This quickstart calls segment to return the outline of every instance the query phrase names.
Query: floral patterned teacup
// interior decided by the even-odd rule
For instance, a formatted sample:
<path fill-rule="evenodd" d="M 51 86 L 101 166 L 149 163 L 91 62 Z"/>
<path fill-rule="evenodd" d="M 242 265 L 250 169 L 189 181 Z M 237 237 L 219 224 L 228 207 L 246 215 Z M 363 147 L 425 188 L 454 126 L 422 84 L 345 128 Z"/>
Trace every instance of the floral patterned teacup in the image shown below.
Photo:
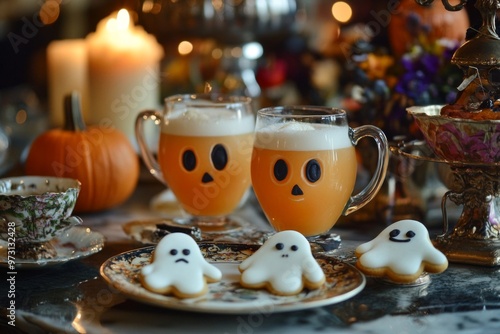
<path fill-rule="evenodd" d="M 25 176 L 0 179 L 0 239 L 17 246 L 46 243 L 70 227 L 81 224 L 82 220 L 78 217 L 71 216 L 79 193 L 81 184 L 77 179 L 37 176 Z"/>

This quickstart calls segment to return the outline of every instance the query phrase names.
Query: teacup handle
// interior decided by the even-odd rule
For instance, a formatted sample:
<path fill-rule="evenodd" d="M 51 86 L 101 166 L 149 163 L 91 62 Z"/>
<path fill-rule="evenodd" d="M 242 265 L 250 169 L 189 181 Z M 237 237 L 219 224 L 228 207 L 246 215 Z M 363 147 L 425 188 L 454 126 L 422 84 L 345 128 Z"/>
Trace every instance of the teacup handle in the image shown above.
<path fill-rule="evenodd" d="M 345 207 L 342 215 L 347 215 L 361 208 L 373 199 L 382 186 L 385 178 L 389 160 L 388 151 L 388 142 L 386 137 L 382 130 L 372 125 L 364 125 L 356 128 L 349 128 L 349 136 L 353 145 L 357 145 L 359 140 L 365 137 L 369 137 L 373 138 L 377 145 L 378 153 L 377 166 L 373 176 L 367 186 L 357 194 L 351 197 Z"/>
<path fill-rule="evenodd" d="M 139 148 L 143 161 L 151 174 L 157 179 L 161 182 L 166 185 L 160 166 L 157 160 L 154 156 L 151 149 L 148 146 L 144 133 L 144 125 L 147 120 L 150 120 L 154 122 L 155 126 L 160 126 L 161 122 L 160 121 L 163 117 L 161 112 L 154 110 L 144 110 L 139 113 L 136 119 L 135 126 L 135 133 Z"/>
<path fill-rule="evenodd" d="M 83 224 L 83 220 L 80 217 L 76 216 L 70 216 L 66 218 L 61 220 L 61 226 L 62 224 L 65 228 L 69 228 L 75 226 L 81 225 Z"/>

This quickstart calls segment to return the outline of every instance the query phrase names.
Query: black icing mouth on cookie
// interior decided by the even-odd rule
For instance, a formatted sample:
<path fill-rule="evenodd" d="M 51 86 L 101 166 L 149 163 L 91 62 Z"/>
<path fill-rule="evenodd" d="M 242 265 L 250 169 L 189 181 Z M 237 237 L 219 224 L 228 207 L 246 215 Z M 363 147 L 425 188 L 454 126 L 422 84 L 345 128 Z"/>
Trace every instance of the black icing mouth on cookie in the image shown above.
<path fill-rule="evenodd" d="M 402 232 L 396 228 L 389 233 L 389 240 L 395 242 L 410 242 L 413 237 L 415 236 L 415 232 L 411 231 L 411 230 L 406 233 L 406 237 L 408 237 L 408 239 L 401 239 L 395 238 Z"/>
<path fill-rule="evenodd" d="M 175 263 L 182 262 L 186 263 L 186 264 L 190 263 L 185 259 L 181 258 L 177 260 L 176 259 Z"/>
<path fill-rule="evenodd" d="M 409 242 L 412 240 L 410 239 L 398 239 L 391 237 L 390 236 L 389 240 L 395 242 Z"/>

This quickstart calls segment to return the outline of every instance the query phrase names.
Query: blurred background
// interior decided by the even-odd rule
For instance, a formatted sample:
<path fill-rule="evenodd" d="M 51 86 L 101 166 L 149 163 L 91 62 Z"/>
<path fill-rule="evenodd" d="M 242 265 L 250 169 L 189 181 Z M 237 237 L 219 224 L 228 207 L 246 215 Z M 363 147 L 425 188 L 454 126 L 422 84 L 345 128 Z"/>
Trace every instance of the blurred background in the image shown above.
<path fill-rule="evenodd" d="M 52 40 L 83 38 L 95 30 L 98 22 L 114 11 L 124 8 L 128 9 L 135 24 L 141 26 L 158 40 L 165 52 L 161 63 L 162 97 L 179 92 L 203 90 L 207 82 L 220 91 L 242 92 L 260 99 L 261 104 L 292 103 L 321 104 L 334 104 L 353 111 L 369 101 L 380 104 L 373 95 L 386 99 L 394 92 L 397 81 L 410 69 L 401 60 L 405 54 L 425 52 L 445 58 L 450 56 L 445 49 L 454 47 L 453 42 L 463 42 L 467 28 L 479 24 L 473 0 L 468 2 L 466 10 L 454 13 L 446 12 L 438 0 L 429 9 L 416 5 L 414 0 L 391 1 L 335 0 L 0 0 L 0 89 L 3 91 L 22 86 L 32 89 L 44 108 L 48 97 L 46 48 Z M 445 92 L 429 91 L 422 97 L 430 101 L 446 99 Z M 439 39 L 448 39 L 448 43 L 439 51 L 435 43 Z M 247 74 L 250 69 L 255 78 Z M 436 67 L 441 64 L 425 64 Z M 418 72 L 414 65 L 411 71 Z M 358 84 L 361 89 L 351 87 Z"/>
<path fill-rule="evenodd" d="M 440 0 L 427 7 L 418 6 L 414 0 L 343 0 L 26 0 L 0 0 L 0 175 L 22 159 L 23 153 L 33 138 L 50 127 L 58 126 L 47 117 L 54 109 L 50 102 L 51 90 L 47 51 L 50 44 L 55 41 L 88 39 L 102 20 L 120 9 L 127 9 L 133 25 L 139 26 L 160 45 L 162 53 L 158 66 L 158 90 L 153 107 L 160 106 L 164 97 L 177 93 L 202 92 L 208 90 L 248 95 L 255 99 L 256 108 L 274 105 L 297 104 L 325 105 L 343 108 L 348 112 L 350 125 L 371 124 L 379 126 L 391 141 L 403 138 L 410 140 L 419 139 L 419 135 L 405 109 L 413 105 L 444 104 L 452 102 L 463 74 L 448 62 L 458 46 L 472 36 L 481 23 L 473 1 L 468 1 L 463 11 L 447 12 Z M 409 184 L 408 175 L 416 168 L 393 160 L 392 173 L 406 173 L 405 182 L 393 189 L 391 195 L 401 200 L 410 197 L 410 202 L 399 206 L 405 213 L 423 215 L 426 209 L 421 203 L 425 184 L 431 179 L 417 175 Z M 360 174 L 365 170 L 369 174 L 373 159 L 360 145 Z M 408 186 L 419 187 L 418 196 L 410 196 Z M 139 49 L 139 57 L 147 57 L 151 50 Z M 84 110 L 89 117 L 93 110 Z M 383 205 L 390 205 L 386 197 Z"/>

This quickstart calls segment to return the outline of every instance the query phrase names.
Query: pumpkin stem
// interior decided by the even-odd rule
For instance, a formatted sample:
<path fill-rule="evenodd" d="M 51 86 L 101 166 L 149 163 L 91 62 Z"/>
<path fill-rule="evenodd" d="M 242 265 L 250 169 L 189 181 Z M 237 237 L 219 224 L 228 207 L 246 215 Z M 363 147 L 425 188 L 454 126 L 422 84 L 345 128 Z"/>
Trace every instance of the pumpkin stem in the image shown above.
<path fill-rule="evenodd" d="M 70 131 L 86 131 L 86 126 L 83 119 L 81 111 L 80 94 L 76 91 L 72 91 L 71 93 L 65 96 L 64 101 L 65 122 L 64 129 Z"/>

